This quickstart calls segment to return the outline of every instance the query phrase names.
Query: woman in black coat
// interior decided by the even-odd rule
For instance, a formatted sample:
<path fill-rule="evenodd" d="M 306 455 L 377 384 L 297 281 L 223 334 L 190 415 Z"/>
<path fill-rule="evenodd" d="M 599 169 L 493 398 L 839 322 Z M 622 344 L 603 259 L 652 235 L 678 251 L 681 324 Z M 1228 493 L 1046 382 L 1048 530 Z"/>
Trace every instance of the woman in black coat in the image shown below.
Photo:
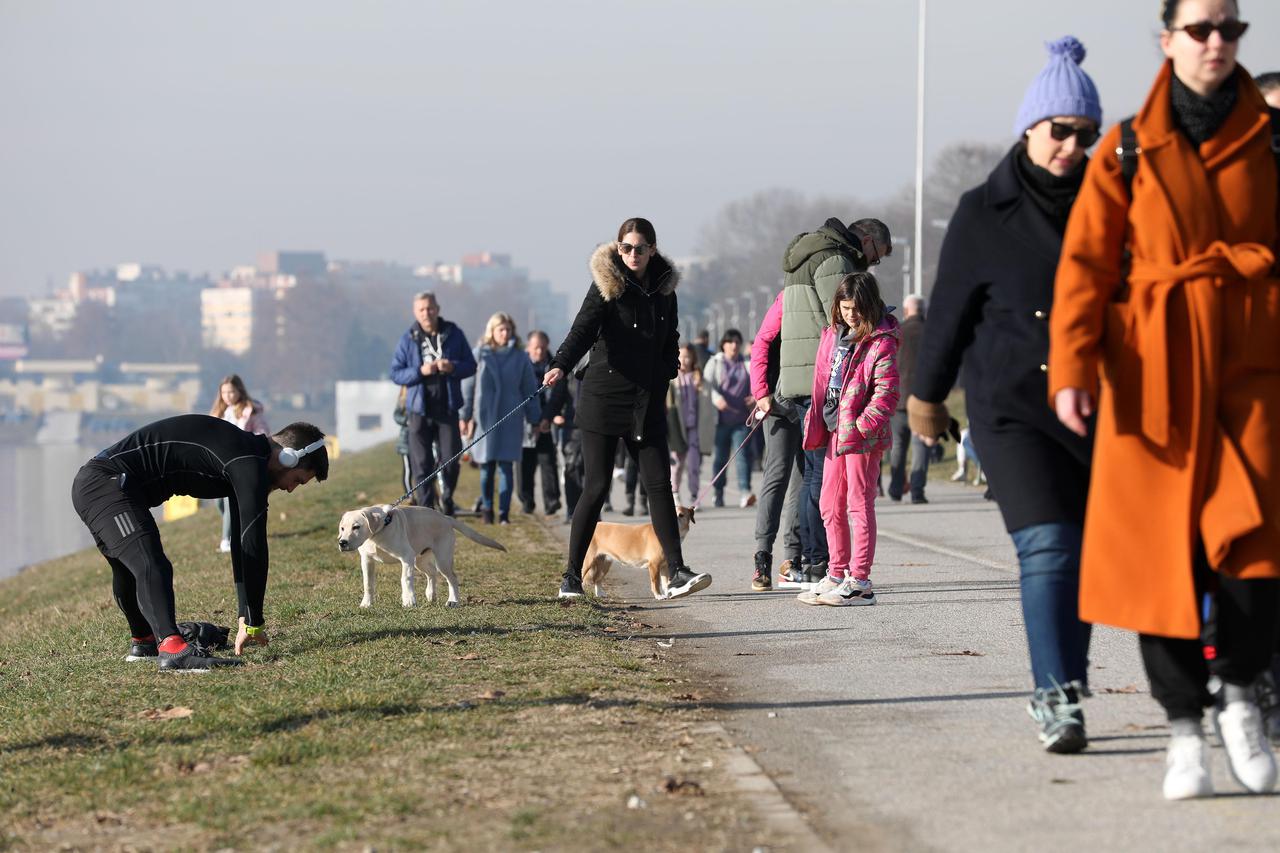
<path fill-rule="evenodd" d="M 650 221 L 632 217 L 619 228 L 617 241 L 598 246 L 590 261 L 593 281 L 571 328 L 545 376 L 545 385 L 555 384 L 590 350 L 590 362 L 583 370 L 576 417 L 584 463 L 584 487 L 573 516 L 566 569 L 559 592 L 561 598 L 581 597 L 583 563 L 608 493 L 618 441 L 624 441 L 628 453 L 636 460 L 649 500 L 652 522 L 670 570 L 667 598 L 676 598 L 703 589 L 712 582 L 709 574 L 693 572 L 684 565 L 670 479 L 665 400 L 668 384 L 678 371 L 677 270 L 656 249 L 656 234 Z"/>
<path fill-rule="evenodd" d="M 1077 752 L 1087 745 L 1079 698 L 1087 693 L 1087 664 L 1090 626 L 1078 619 L 1079 560 L 1091 454 L 1090 441 L 1065 429 L 1047 403 L 1048 313 L 1053 302 L 1054 280 L 1067 219 L 1084 176 L 1087 148 L 1096 141 L 1102 114 L 1095 88 L 1079 66 L 1085 48 L 1069 36 L 1050 45 L 1050 63 L 1029 89 L 1017 122 L 1019 140 L 983 185 L 963 195 L 947 229 L 932 297 L 932 309 L 915 369 L 907 407 L 911 429 L 929 444 L 944 432 L 950 419 L 944 404 L 963 362 L 966 403 L 973 441 L 1019 557 L 1022 605 L 1035 687 L 1028 711 L 1041 727 L 1040 740 L 1050 752 Z"/>

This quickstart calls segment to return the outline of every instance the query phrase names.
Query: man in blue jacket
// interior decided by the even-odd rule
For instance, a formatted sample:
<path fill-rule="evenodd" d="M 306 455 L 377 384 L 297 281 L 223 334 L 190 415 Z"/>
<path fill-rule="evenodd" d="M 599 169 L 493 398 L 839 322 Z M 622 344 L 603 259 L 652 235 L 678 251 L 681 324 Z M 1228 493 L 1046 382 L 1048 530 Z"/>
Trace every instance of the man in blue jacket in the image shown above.
<path fill-rule="evenodd" d="M 393 381 L 405 387 L 408 417 L 410 461 L 413 482 L 416 486 L 433 471 L 436 465 L 432 444 L 438 443 L 441 459 L 449 459 L 458 454 L 462 446 L 458 413 L 463 403 L 461 380 L 474 375 L 477 363 L 465 335 L 458 326 L 441 318 L 439 304 L 433 292 L 421 292 L 415 296 L 413 304 L 415 322 L 402 336 L 392 361 L 390 376 Z M 461 468 L 456 459 L 445 468 L 440 510 L 451 517 L 455 510 L 453 496 Z M 433 484 L 425 484 L 415 490 L 411 500 L 417 505 L 435 507 L 436 494 Z"/>

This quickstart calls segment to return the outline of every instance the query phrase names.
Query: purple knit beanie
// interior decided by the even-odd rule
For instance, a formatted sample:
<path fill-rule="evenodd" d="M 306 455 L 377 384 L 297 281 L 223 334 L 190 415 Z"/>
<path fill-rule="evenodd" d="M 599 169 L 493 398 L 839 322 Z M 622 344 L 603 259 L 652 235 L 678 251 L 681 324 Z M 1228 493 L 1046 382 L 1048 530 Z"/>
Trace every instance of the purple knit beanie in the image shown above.
<path fill-rule="evenodd" d="M 1015 134 L 1020 136 L 1029 128 L 1047 118 L 1058 116 L 1079 116 L 1094 120 L 1100 127 L 1102 123 L 1102 110 L 1097 90 L 1091 78 L 1079 67 L 1086 55 L 1085 46 L 1073 36 L 1066 36 L 1046 45 L 1050 58 L 1028 89 L 1018 113 L 1014 128 Z"/>

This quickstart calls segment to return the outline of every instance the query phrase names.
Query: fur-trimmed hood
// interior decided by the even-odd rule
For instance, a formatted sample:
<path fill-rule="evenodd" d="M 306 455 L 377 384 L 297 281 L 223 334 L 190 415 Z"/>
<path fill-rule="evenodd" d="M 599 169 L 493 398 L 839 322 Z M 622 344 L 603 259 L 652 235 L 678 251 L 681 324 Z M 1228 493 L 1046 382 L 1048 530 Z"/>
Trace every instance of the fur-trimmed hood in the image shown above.
<path fill-rule="evenodd" d="M 630 271 L 620 262 L 615 243 L 602 243 L 596 248 L 591 257 L 589 265 L 593 281 L 606 303 L 616 299 L 624 292 L 629 279 L 634 286 L 640 286 L 630 275 Z M 674 292 L 679 282 L 679 274 L 675 266 L 660 253 L 655 251 L 649 263 L 648 272 L 658 284 L 658 293 L 667 294 Z"/>

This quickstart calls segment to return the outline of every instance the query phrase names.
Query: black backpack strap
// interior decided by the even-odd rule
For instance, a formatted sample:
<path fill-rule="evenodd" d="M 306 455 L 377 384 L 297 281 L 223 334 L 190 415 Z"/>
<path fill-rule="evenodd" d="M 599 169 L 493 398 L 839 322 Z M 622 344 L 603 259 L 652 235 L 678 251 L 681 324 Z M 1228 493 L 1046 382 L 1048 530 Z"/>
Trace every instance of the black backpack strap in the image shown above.
<path fill-rule="evenodd" d="M 1276 160 L 1278 173 L 1280 171 L 1280 110 L 1274 108 L 1270 108 L 1271 147 Z"/>
<path fill-rule="evenodd" d="M 1138 161 L 1141 151 L 1133 126 L 1133 116 L 1123 120 L 1120 125 L 1121 133 L 1120 146 L 1115 150 L 1125 182 L 1126 187 L 1132 196 L 1132 186 L 1138 165 Z M 1273 110 L 1273 128 L 1277 113 Z"/>

